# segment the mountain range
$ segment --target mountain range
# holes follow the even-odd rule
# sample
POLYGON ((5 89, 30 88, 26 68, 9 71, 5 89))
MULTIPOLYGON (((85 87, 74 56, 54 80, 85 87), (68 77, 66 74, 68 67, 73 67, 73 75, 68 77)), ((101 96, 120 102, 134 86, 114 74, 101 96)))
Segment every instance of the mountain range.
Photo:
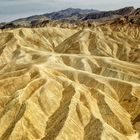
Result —
POLYGON ((8 23, 1 23, 0 26, 1 29, 9 28, 24 27, 35 27, 43 22, 50 21, 64 21, 68 22, 85 21, 91 20, 94 21, 105 21, 115 19, 122 17, 126 17, 130 19, 130 20, 133 19, 139 20, 140 16, 140 8, 135 9, 134 7, 127 7, 116 10, 108 11, 101 11, 90 9, 78 9, 70 8, 56 12, 48 13, 41 15, 36 15, 25 18, 18 19, 8 23))

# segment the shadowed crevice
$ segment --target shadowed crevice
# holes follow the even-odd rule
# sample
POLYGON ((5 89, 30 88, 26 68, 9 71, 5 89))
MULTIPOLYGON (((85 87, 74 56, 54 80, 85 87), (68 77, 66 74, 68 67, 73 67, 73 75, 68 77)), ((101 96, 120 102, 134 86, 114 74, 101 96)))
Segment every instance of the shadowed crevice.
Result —
POLYGON ((134 119, 132 123, 135 124, 136 122, 140 122, 140 114, 138 115, 137 115, 135 119, 134 119))
POLYGON ((112 127, 119 132, 123 134, 127 134, 128 133, 127 131, 119 119, 111 109, 109 105, 105 102, 105 97, 103 95, 99 94, 98 93, 97 102, 98 106, 101 114, 106 123, 112 127))
POLYGON ((89 122, 84 129, 85 134, 84 135, 84 140, 101 140, 101 136, 103 131, 103 127, 102 122, 98 119, 96 119, 92 114, 90 121, 89 122))
POLYGON ((60 131, 63 127, 63 125, 64 125, 68 115, 69 111, 69 106, 71 102, 71 100, 75 92, 75 90, 73 86, 71 85, 69 85, 69 86, 65 88, 62 94, 62 99, 59 107, 48 120, 46 128, 46 132, 45 132, 46 134, 44 138, 41 139, 44 140, 54 140, 58 135, 60 131))
POLYGON ((24 104, 26 103, 22 104, 22 106, 21 106, 19 111, 16 117, 12 123, 10 125, 3 135, 0 137, 0 140, 8 140, 11 134, 15 127, 15 126, 22 117, 24 114, 26 110, 26 104, 24 104))

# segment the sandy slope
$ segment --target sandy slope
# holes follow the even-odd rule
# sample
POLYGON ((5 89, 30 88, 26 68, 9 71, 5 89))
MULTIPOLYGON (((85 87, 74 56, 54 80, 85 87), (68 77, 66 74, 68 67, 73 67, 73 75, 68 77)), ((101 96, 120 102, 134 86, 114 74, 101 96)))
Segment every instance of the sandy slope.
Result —
POLYGON ((140 27, 131 27, 127 26, 120 27, 111 27, 107 26, 101 27, 97 27, 93 29, 75 30, 50 27, 34 29, 19 29, 3 31, 0 31, 0 140, 85 140, 140 140, 140 53, 140 27))

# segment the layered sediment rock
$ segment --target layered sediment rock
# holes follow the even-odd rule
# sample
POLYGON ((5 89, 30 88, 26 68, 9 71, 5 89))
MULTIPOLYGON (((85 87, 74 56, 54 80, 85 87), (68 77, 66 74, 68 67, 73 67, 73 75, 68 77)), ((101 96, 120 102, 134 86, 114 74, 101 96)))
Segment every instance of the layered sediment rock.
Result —
POLYGON ((118 26, 110 25, 105 25, 92 28, 83 29, 65 29, 54 27, 31 29, 27 29, 23 28, 11 30, 6 30, 0 31, 0 140, 85 140, 140 140, 140 54, 140 28, 135 26, 123 25, 118 26))

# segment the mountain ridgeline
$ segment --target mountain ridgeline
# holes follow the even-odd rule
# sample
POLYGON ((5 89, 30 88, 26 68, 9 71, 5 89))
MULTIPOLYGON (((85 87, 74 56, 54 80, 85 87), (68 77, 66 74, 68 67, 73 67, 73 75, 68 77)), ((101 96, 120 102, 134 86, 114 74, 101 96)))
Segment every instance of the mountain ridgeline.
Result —
MULTIPOLYGON (((101 11, 90 9, 78 9, 70 8, 56 12, 48 13, 41 15, 36 15, 25 18, 18 19, 8 23, 1 23, 0 26, 1 29, 13 28, 24 27, 34 27, 47 26, 48 24, 49 23, 55 21, 55 23, 60 22, 65 22, 69 23, 74 24, 78 22, 86 22, 90 21, 99 22, 113 21, 119 18, 124 18, 128 21, 126 22, 136 23, 140 24, 140 8, 135 9, 134 7, 127 7, 116 10, 108 11, 101 11)), ((54 24, 53 25, 54 27, 54 24)))

